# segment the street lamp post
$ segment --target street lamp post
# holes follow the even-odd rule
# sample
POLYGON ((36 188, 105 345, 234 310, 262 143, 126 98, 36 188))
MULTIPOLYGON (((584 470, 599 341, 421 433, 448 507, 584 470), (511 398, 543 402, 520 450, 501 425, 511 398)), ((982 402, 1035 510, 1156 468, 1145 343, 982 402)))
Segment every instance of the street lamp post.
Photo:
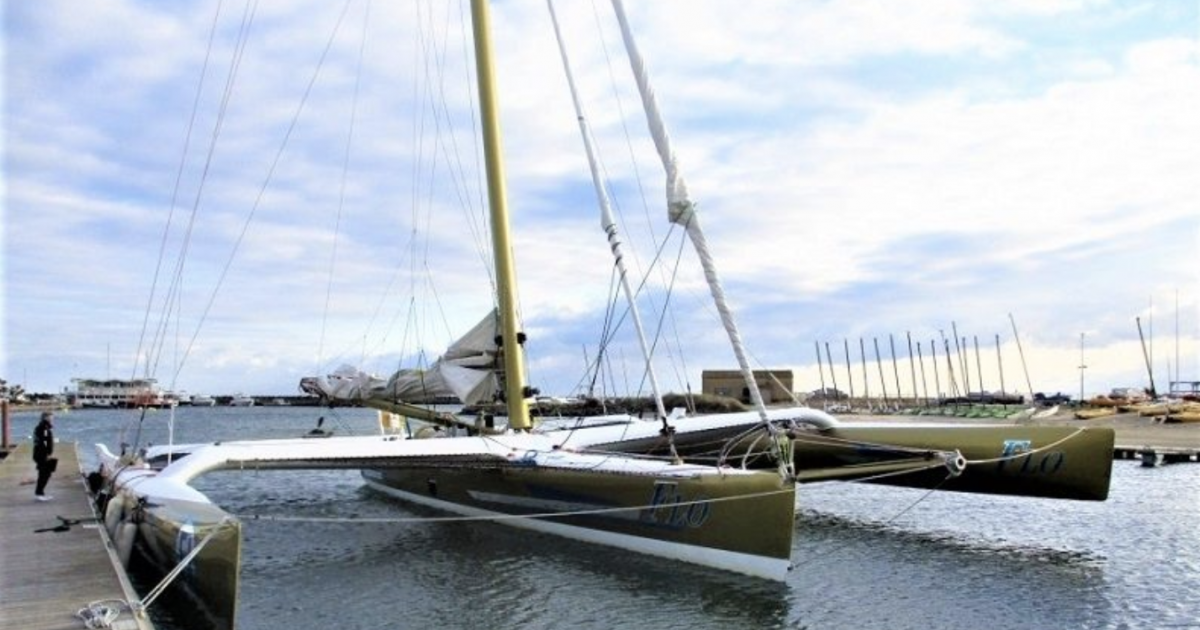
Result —
POLYGON ((1082 406, 1084 399, 1084 375, 1087 367, 1084 360, 1084 342, 1086 333, 1080 332, 1080 363, 1079 367, 1080 373, 1080 405, 1082 406))

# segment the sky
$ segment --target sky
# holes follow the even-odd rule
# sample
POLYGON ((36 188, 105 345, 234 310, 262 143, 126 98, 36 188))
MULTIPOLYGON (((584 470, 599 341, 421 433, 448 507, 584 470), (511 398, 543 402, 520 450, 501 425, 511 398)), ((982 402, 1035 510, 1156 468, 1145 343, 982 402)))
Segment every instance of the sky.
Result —
MULTIPOLYGON (((919 345, 932 390, 934 345, 945 381, 945 342, 967 339, 971 389, 1102 394, 1116 387, 1146 387, 1148 354, 1160 391, 1168 380, 1200 380, 1200 2, 1167 0, 630 1, 627 9, 677 154, 754 366, 795 369, 800 391, 853 380, 873 393, 913 390, 907 338, 919 345), (838 373, 818 369, 816 351, 828 342, 838 373)), ((186 1, 4 2, 2 172, 0 377, 34 392, 61 392, 75 378, 152 376, 167 388, 214 394, 292 394, 300 378, 349 364, 381 374, 430 362, 491 309, 490 254, 466 11, 460 2, 186 1)), ((499 102, 521 313, 532 384, 548 394, 645 391, 641 355, 620 302, 611 318, 621 320, 596 381, 589 376, 610 310, 613 265, 546 3, 506 0, 492 5, 499 102)), ((691 251, 666 221, 664 181, 608 3, 577 0, 556 4, 574 75, 626 242, 643 318, 656 337, 655 368, 665 391, 700 390, 700 371, 736 365, 691 251)))

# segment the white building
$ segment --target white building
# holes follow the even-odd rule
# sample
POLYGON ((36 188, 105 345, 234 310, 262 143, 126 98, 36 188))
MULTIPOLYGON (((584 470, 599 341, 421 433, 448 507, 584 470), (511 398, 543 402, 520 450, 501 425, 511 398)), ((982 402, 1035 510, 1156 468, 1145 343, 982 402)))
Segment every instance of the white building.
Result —
POLYGON ((77 378, 71 380, 75 385, 75 391, 69 395, 71 405, 76 408, 118 408, 165 407, 168 403, 155 379, 95 379, 77 378))

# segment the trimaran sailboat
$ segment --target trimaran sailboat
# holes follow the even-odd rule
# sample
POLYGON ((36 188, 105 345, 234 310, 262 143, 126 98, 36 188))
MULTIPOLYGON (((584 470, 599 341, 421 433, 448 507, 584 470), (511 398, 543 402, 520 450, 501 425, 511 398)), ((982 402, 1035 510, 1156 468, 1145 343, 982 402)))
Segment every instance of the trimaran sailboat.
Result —
MULTIPOLYGON (((453 427, 459 435, 426 440, 388 431, 376 436, 230 442, 151 449, 143 458, 115 454, 98 445, 106 488, 102 507, 105 526, 125 562, 136 549, 179 578, 221 627, 233 627, 237 604, 241 537, 241 523, 188 484, 200 474, 221 469, 360 469, 368 486, 392 496, 458 514, 493 519, 504 524, 769 579, 781 580, 790 568, 796 483, 854 479, 973 492, 1098 500, 1107 498, 1114 435, 1110 429, 1015 426, 844 425, 822 412, 803 407, 767 409, 762 403, 671 149, 619 0, 614 2, 660 155, 668 173, 669 216, 692 236, 755 404, 755 412, 668 418, 655 386, 659 417, 650 422, 626 417, 533 425, 516 309, 516 285, 507 214, 487 3, 472 0, 472 15, 499 308, 451 349, 436 368, 446 388, 468 400, 486 396, 499 373, 507 408, 507 426, 495 428, 429 412, 404 402, 405 374, 381 381, 349 370, 329 378, 307 379, 302 387, 336 400, 347 400, 453 427), (170 464, 155 466, 170 449, 170 464)), ((608 217, 603 225, 619 258, 615 223, 608 217)))

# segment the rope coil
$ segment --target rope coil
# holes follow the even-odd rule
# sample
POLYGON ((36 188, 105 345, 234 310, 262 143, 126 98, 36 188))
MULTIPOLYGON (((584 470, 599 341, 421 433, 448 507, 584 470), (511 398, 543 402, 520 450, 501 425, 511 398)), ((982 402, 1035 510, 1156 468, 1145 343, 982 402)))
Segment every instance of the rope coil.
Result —
POLYGON ((86 628, 91 629, 111 628, 113 624, 124 610, 132 610, 127 601, 115 600, 99 600, 90 603, 76 612, 75 616, 81 620, 86 628), (110 602, 116 605, 109 605, 110 602))

